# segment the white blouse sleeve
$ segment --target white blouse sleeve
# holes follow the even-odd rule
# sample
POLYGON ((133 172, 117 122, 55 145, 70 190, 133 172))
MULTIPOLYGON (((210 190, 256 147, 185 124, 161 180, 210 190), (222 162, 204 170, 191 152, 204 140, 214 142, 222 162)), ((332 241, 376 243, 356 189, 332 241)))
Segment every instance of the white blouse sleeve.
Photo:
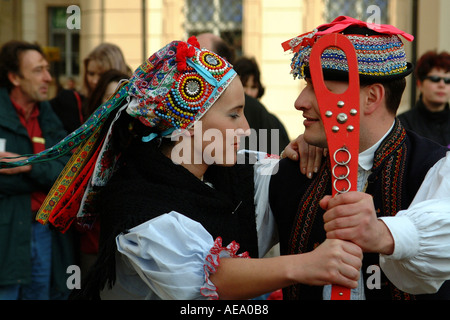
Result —
POLYGON ((386 217, 380 218, 388 227, 394 239, 395 245, 394 253, 390 255, 380 255, 380 266, 389 279, 401 290, 412 294, 435 293, 445 281, 450 279, 450 151, 446 157, 438 162, 429 171, 409 208, 400 212, 394 217, 386 217))
POLYGON ((161 299, 167 300, 172 299, 217 299, 218 295, 214 284, 209 280, 209 276, 215 272, 222 257, 248 257, 244 255, 235 255, 240 246, 233 241, 228 247, 222 247, 222 242, 219 237, 214 241, 212 237, 201 224, 179 213, 173 211, 159 216, 131 229, 128 233, 119 235, 116 239, 118 251, 127 259, 129 263, 149 289, 161 299))

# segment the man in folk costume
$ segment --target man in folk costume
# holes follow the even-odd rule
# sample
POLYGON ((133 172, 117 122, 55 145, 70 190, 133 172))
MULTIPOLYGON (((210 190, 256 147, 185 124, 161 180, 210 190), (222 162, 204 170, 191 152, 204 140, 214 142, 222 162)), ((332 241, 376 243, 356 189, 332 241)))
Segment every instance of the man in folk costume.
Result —
MULTIPOLYGON (((291 66, 294 77, 305 79, 307 85, 295 102, 295 107, 306 117, 304 138, 309 144, 321 147, 328 147, 326 135, 311 74, 310 61, 311 51, 319 39, 328 34, 337 33, 345 35, 351 42, 356 50, 360 87, 359 92, 353 92, 359 96, 360 135, 359 144, 357 190, 332 197, 332 171, 330 161, 324 160, 315 177, 311 181, 301 174, 297 163, 287 159, 281 160, 278 173, 272 177, 269 189, 271 207, 279 228, 281 254, 308 253, 327 238, 337 238, 354 242, 364 250, 362 273, 358 288, 352 289, 350 299, 393 299, 450 298, 449 290, 444 283, 450 276, 450 173, 450 153, 448 149, 423 138, 403 128, 395 116, 406 84, 405 78, 414 68, 407 61, 401 37, 412 42, 413 37, 389 25, 371 25, 348 17, 340 17, 329 24, 323 25, 311 32, 282 43, 285 50, 293 49, 294 55, 291 66), (377 269, 380 276, 378 283, 369 276, 376 275, 377 269)), ((326 88, 333 93, 344 93, 349 86, 347 58, 340 49, 331 47, 322 52, 321 61, 326 88)), ((331 285, 320 287, 295 285, 284 289, 284 299, 331 299, 331 285)))

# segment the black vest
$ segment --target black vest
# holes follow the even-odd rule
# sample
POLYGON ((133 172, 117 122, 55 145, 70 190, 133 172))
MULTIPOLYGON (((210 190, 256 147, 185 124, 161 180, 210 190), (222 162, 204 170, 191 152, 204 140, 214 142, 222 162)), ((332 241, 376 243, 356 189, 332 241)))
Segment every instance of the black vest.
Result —
MULTIPOLYGON (((331 195, 331 177, 328 159, 324 159, 319 172, 311 181, 299 172, 298 162, 286 159, 281 161, 278 173, 272 177, 270 185, 270 204, 279 228, 281 254, 292 254, 309 252, 325 240, 325 232, 323 226, 323 210, 317 205, 324 195, 331 195)), ((421 137, 412 132, 406 132, 397 120, 394 129, 382 143, 375 154, 372 172, 368 179, 366 193, 373 195, 375 208, 378 216, 393 216, 399 211, 407 208, 417 192, 429 169, 439 160, 444 157, 448 149, 421 137)), ((366 299, 413 299, 414 297, 395 288, 382 272, 381 283, 381 289, 365 290, 366 299)), ((284 299, 322 299, 322 287, 296 285, 283 289, 284 299)), ((367 267, 371 265, 378 265, 379 254, 364 254, 362 270, 365 278, 372 274, 366 274, 367 267)))

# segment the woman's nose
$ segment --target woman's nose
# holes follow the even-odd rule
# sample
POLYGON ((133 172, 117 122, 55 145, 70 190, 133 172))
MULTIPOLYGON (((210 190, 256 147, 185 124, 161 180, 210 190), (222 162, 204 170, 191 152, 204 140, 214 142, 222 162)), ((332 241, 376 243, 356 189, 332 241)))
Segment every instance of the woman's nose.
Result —
POLYGON ((251 132, 250 129, 250 127, 247 120, 245 116, 243 116, 241 117, 243 121, 242 122, 240 128, 236 131, 239 136, 249 136, 251 132))

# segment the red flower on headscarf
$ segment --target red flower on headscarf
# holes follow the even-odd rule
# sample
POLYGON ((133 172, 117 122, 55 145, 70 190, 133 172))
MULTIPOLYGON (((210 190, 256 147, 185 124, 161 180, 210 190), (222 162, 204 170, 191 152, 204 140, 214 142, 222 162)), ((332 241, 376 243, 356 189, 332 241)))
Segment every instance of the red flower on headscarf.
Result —
POLYGON ((195 53, 195 47, 192 46, 188 47, 188 45, 184 42, 180 42, 178 45, 177 49, 176 58, 177 66, 177 70, 181 72, 185 70, 187 66, 186 58, 191 58, 195 53))
POLYGON ((186 59, 189 58, 193 57, 195 53, 195 48, 196 48, 200 49, 200 45, 196 37, 195 36, 191 36, 188 40, 186 44, 186 42, 181 42, 178 44, 176 58, 177 66, 177 70, 181 72, 185 70, 187 66, 186 63, 186 59), (188 44, 192 46, 188 47, 188 44))
POLYGON ((199 49, 200 49, 200 45, 196 37, 195 36, 191 36, 188 40, 187 42, 191 45, 199 49))

